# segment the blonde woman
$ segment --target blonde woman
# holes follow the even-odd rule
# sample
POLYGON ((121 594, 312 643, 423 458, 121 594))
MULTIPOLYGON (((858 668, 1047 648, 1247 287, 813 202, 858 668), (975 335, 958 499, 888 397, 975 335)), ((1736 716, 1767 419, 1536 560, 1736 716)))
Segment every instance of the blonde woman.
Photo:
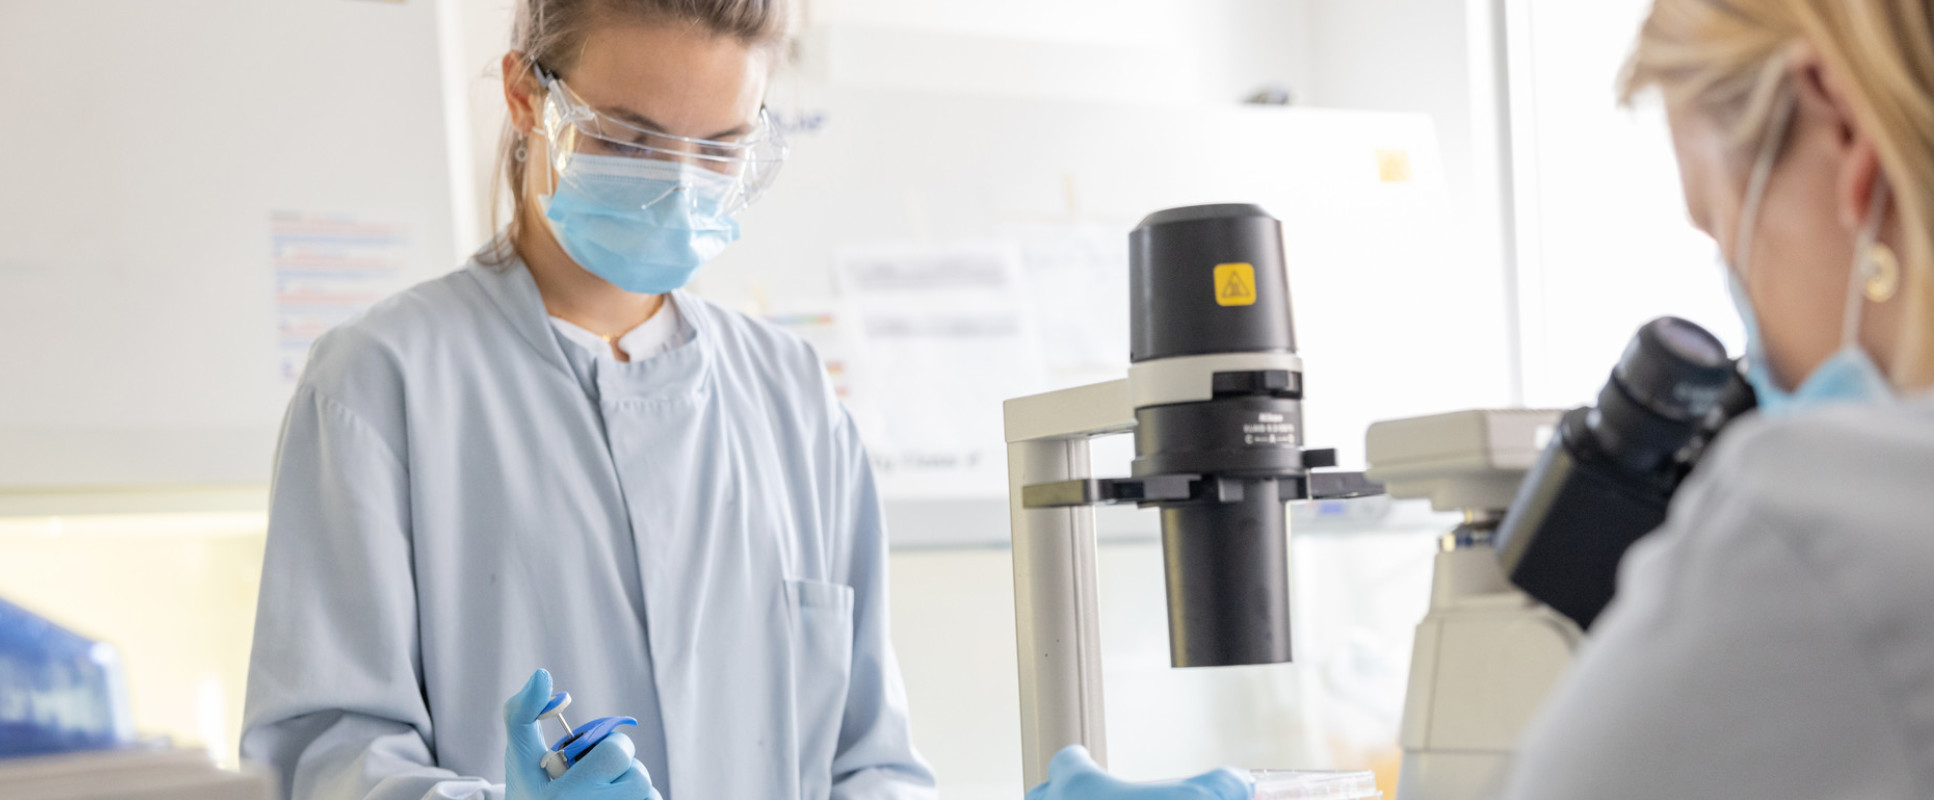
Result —
MULTIPOLYGON (((1748 377, 1759 392, 1761 411, 1731 426, 1673 502, 1668 522, 1632 549, 1622 566, 1617 597, 1523 742, 1502 796, 1514 800, 1934 798, 1934 66, 1934 5, 1925 0, 1656 0, 1630 63, 1626 95, 1657 89, 1665 98, 1691 220, 1720 244, 1748 336, 1748 377)), ((1052 780, 1030 797, 1058 800, 1165 800, 1248 797, 1239 777, 1224 772, 1162 790, 1117 784, 1072 750, 1057 758, 1052 780)))
POLYGON ((885 534, 867 458, 814 353, 797 338, 679 291, 689 276, 738 235, 736 216, 770 181, 786 151, 762 107, 769 73, 785 47, 784 0, 525 0, 502 72, 509 119, 503 156, 513 215, 495 245, 462 269, 394 297, 319 340, 287 414, 278 461, 241 752, 278 770, 290 800, 670 800, 931 798, 934 778, 911 745, 903 689, 887 634, 885 534), (555 733, 537 725, 554 679, 575 697, 569 717, 634 716, 639 724, 606 740, 554 781, 538 764, 555 733))

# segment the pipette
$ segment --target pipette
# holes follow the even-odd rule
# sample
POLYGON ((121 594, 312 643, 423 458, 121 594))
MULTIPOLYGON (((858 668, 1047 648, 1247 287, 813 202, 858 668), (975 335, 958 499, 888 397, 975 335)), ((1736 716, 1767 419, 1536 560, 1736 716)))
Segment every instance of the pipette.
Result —
POLYGON ((576 729, 571 728, 562 713, 571 703, 570 693, 561 691, 554 694, 538 716, 539 724, 546 719, 555 718, 564 729, 564 736, 551 746, 540 762, 549 777, 555 780, 560 777, 587 752, 622 726, 637 726, 637 719, 630 717, 606 717, 595 719, 576 729))

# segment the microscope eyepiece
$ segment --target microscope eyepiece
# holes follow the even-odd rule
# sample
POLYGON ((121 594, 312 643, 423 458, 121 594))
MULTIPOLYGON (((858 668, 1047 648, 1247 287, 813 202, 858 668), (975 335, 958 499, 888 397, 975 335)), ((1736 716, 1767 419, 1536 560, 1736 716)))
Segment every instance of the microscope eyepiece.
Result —
POLYGON ((1637 472, 1650 472, 1660 468, 1688 443, 1708 414, 1717 406, 1736 372, 1722 345, 1711 333, 1688 321, 1668 315, 1645 324, 1632 339, 1598 397, 1597 406, 1587 419, 1587 426, 1605 457, 1637 472))
POLYGON ((1703 328, 1674 316, 1647 322, 1632 339, 1592 407, 1574 409, 1563 416, 1554 437, 1524 481, 1497 534, 1497 551, 1512 582, 1587 629, 1613 596, 1616 567, 1628 546, 1663 522, 1670 497, 1703 448, 1731 418, 1753 406, 1752 395, 1720 342, 1703 328))
POLYGON ((1669 316, 1654 320, 1641 328, 1631 341, 1614 370, 1612 379, 1629 395, 1650 411, 1670 419, 1697 420, 1709 412, 1730 380, 1735 369, 1722 343, 1704 329, 1686 320, 1669 316))

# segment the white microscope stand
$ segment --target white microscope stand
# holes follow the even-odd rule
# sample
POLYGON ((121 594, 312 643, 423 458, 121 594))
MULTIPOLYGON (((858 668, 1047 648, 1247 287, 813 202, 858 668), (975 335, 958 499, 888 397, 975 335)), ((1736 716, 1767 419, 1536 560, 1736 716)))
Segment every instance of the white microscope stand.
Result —
POLYGON ((1025 787, 1046 781, 1050 759, 1065 745, 1084 744, 1099 764, 1107 764, 1096 572, 1096 543, 1093 506, 1027 509, 1022 506, 1024 486, 1092 477, 1089 456, 1089 438, 1132 431, 1135 423, 1127 379, 1007 400, 1005 406, 1022 730, 1022 747, 1025 787))
POLYGON ((1430 609, 1417 629, 1400 736, 1404 754, 1396 800, 1483 800, 1499 789, 1523 730, 1569 663, 1582 635, 1574 623, 1510 585, 1499 564, 1488 535, 1538 455, 1559 412, 1510 410, 1464 412, 1378 423, 1368 433, 1369 477, 1382 482, 1392 497, 1429 497, 1437 510, 1465 510, 1467 524, 1443 538, 1435 561, 1430 609))
POLYGON ((1399 783, 1399 800, 1480 800, 1497 791, 1523 730, 1569 662, 1581 634, 1572 622, 1509 585, 1489 545, 1448 541, 1435 560, 1430 611, 1417 628, 1400 740, 1405 753, 1399 783))

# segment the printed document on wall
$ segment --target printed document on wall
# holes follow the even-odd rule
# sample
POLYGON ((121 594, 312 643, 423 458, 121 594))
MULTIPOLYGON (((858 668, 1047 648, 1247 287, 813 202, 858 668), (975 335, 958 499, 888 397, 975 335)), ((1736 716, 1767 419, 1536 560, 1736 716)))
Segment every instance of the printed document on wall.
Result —
POLYGON ((407 288, 410 242, 405 225, 347 215, 278 211, 271 215, 272 253, 276 295, 276 317, 280 378, 292 384, 299 378, 312 344, 322 333, 355 316, 384 297, 407 288))
POLYGON ((1011 248, 993 245, 958 245, 937 247, 844 248, 837 257, 837 271, 857 343, 850 405, 867 441, 884 494, 897 497, 999 496, 1006 491, 1006 470, 1001 404, 1007 399, 1045 389, 1046 373, 1017 256, 1011 248))
POLYGON ((1128 229, 1102 225, 1013 225, 1003 232, 1018 250, 1047 369, 1056 384, 1076 384, 1120 378, 1128 366, 1129 339, 1128 229))

